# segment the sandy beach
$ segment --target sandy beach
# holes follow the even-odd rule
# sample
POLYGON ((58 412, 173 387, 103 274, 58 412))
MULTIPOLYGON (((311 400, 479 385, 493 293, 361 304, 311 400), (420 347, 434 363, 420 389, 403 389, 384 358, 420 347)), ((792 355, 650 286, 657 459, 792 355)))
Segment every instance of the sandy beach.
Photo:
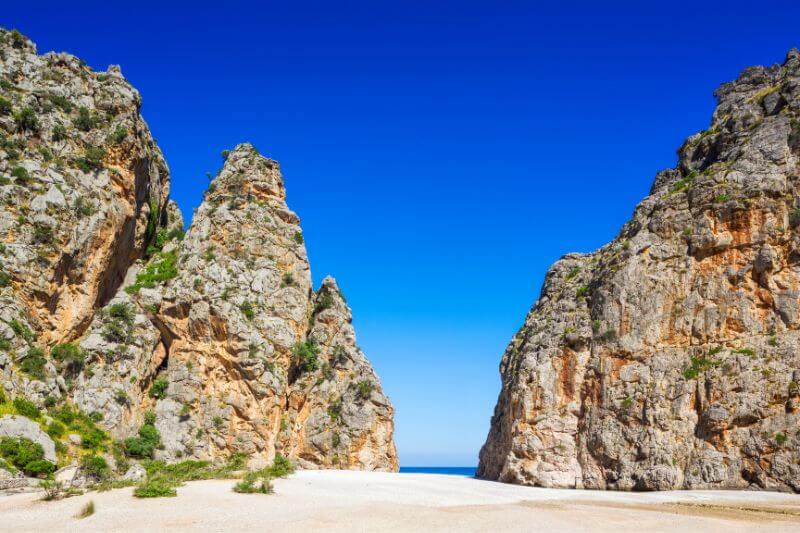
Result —
POLYGON ((132 497, 130 488, 90 494, 54 502, 40 502, 38 493, 0 497, 0 530, 5 531, 247 531, 592 531, 748 531, 800 531, 800 496, 765 492, 723 491, 678 491, 654 493, 630 493, 560 490, 523 487, 453 476, 334 471, 301 471, 286 479, 275 481, 275 495, 242 495, 231 492, 232 481, 198 481, 180 488, 177 498, 143 500, 132 497), (83 520, 74 517, 89 500, 94 501, 97 513, 83 520))

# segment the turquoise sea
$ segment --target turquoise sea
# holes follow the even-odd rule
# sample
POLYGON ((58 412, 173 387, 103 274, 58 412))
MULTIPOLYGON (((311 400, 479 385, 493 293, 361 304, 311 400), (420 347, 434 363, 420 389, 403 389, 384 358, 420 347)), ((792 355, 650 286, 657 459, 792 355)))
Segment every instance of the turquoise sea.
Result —
POLYGON ((404 467, 400 466, 400 474, 405 473, 441 474, 468 477, 474 477, 476 472, 476 467, 404 467))

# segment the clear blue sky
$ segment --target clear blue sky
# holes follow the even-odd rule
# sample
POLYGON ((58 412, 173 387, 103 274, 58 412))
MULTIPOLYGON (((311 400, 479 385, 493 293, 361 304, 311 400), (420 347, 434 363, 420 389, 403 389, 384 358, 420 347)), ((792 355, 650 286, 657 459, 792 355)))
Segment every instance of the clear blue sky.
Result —
POLYGON ((486 434, 499 387, 498 364, 505 346, 535 299, 548 265, 566 252, 594 250, 612 238, 647 192, 656 170, 675 164, 675 151, 685 136, 707 127, 713 107, 712 90, 748 65, 781 62, 790 46, 800 46, 800 13, 796 1, 628 2, 522 2, 512 1, 392 2, 150 2, 40 2, 5 0, 0 11, 0 25, 18 28, 36 41, 40 51, 69 50, 99 70, 114 62, 143 95, 143 112, 172 169, 173 194, 188 219, 207 184, 206 173, 218 170, 221 150, 247 140, 283 165, 290 206, 301 216, 316 284, 328 273, 337 277, 354 310, 357 335, 395 405, 398 447, 403 465, 474 465, 486 434))

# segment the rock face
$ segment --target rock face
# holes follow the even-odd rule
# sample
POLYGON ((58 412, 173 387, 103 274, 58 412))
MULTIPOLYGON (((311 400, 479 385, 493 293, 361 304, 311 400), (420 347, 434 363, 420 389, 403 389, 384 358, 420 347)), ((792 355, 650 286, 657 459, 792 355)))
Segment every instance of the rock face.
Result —
POLYGON ((718 102, 710 129, 689 138, 680 149, 678 167, 658 173, 651 191, 614 241, 592 254, 568 254, 549 269, 540 297, 505 352, 501 365, 502 387, 486 443, 481 451, 478 476, 527 485, 628 490, 656 490, 686 488, 753 488, 800 492, 800 153, 800 53, 792 49, 782 66, 747 68, 736 81, 722 85, 716 92, 718 102))
POLYGON ((237 451, 271 462, 275 452, 294 458, 304 467, 327 467, 396 470, 397 460, 393 442, 392 408, 382 392, 377 377, 355 343, 350 313, 333 279, 327 278, 316 295, 312 290, 309 265, 298 217, 286 206, 283 180, 277 163, 260 156, 252 146, 244 144, 228 154, 223 169, 214 180, 179 249, 178 274, 161 293, 141 289, 140 302, 157 310, 154 319, 170 353, 159 376, 168 382, 164 398, 156 403, 157 424, 165 445, 164 455, 173 458, 187 456, 211 458, 237 451))
POLYGON ((89 415, 119 440, 135 435, 150 410, 162 440, 156 459, 225 458, 238 451, 249 455, 253 464, 268 463, 279 452, 307 468, 398 469, 393 439, 393 410, 370 365, 355 343, 350 311, 333 279, 327 278, 315 293, 299 218, 286 206, 284 183, 277 163, 260 156, 251 145, 240 145, 228 155, 184 237, 181 213, 169 197, 168 169, 139 112, 142 100, 115 67, 98 74, 67 54, 37 55, 34 45, 19 33, 0 30, 0 380, 7 397, 23 396, 40 406, 67 401, 89 415))
POLYGON ((141 98, 114 66, 104 73, 93 72, 78 59, 70 55, 49 53, 39 57, 33 44, 18 33, 0 31, 0 244, 0 343, 8 349, 0 349, 0 375, 6 390, 40 400, 46 396, 61 397, 65 391, 58 383, 56 368, 48 361, 35 381, 14 367, 10 355, 23 356, 35 345, 49 346, 77 339, 90 324, 96 308, 105 304, 117 290, 130 264, 143 255, 165 213, 169 190, 168 169, 139 112, 141 98))

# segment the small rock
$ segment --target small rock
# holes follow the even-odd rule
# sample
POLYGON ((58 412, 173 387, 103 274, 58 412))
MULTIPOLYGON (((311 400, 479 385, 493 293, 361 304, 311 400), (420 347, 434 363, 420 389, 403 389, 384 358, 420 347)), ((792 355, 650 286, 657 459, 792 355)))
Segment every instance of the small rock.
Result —
POLYGON ((146 477, 146 471, 143 466, 137 463, 130 466, 124 475, 122 480, 128 481, 132 481, 136 482, 141 481, 146 477))

